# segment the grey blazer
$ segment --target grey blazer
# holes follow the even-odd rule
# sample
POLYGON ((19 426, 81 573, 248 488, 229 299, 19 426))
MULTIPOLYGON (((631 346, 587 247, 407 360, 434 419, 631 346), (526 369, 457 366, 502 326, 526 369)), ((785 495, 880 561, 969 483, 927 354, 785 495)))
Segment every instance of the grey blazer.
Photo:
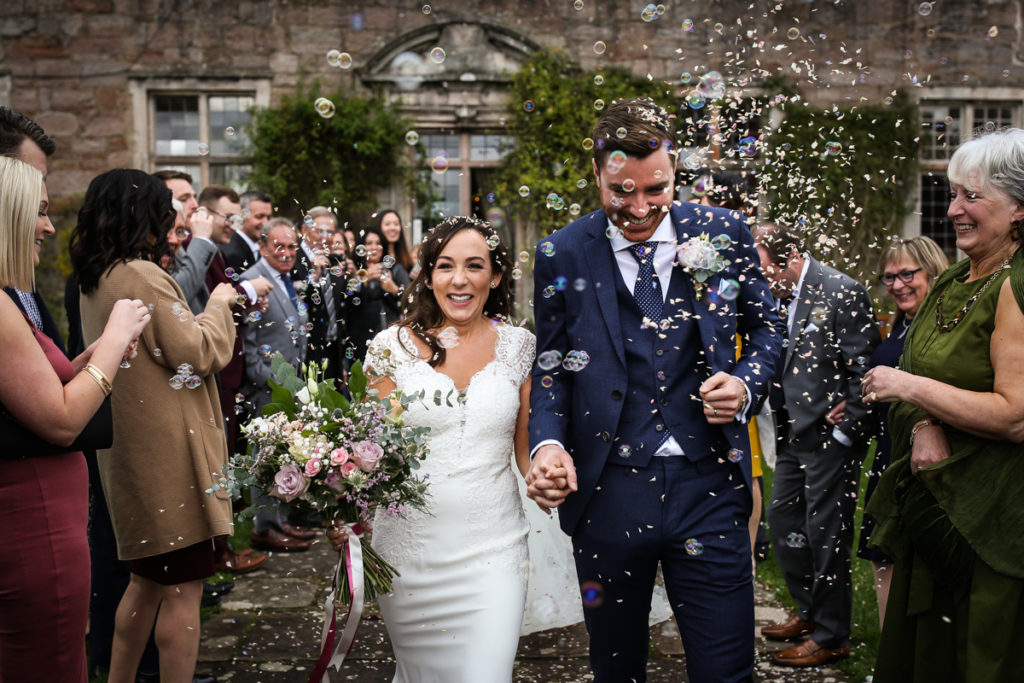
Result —
POLYGON ((863 286, 845 274, 808 257, 808 269, 799 293, 783 362, 782 384, 794 439, 806 438, 813 430, 820 430, 824 439, 833 429, 824 419, 831 408, 846 398, 845 416, 837 427, 855 443, 865 444, 869 437, 868 407, 862 402, 860 385, 872 351, 881 339, 868 294, 863 286))
POLYGON ((266 260, 262 259, 243 273, 240 280, 250 280, 263 275, 275 285, 268 295, 268 305, 258 321, 245 320, 241 326, 245 360, 245 379, 241 388, 250 415, 262 415, 262 407, 271 401, 271 390, 267 382, 271 376, 271 355, 277 350, 297 369, 305 359, 307 344, 306 324, 308 320, 305 312, 300 313, 293 305, 278 272, 269 267, 266 260))
POLYGON ((172 274, 172 278, 180 287, 193 314, 197 315, 203 311, 209 298, 209 293, 205 285, 206 274, 217 252, 217 247, 210 240, 193 238, 187 248, 180 248, 176 256, 177 270, 172 274))

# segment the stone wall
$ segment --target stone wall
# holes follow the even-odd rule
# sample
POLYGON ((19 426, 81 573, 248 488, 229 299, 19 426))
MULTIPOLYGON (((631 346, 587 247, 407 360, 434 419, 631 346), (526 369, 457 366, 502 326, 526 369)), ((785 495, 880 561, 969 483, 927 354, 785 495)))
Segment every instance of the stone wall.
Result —
MULTIPOLYGON (((634 0, 576 0, 537 0, 456 2, 316 0, 6 0, 0 4, 0 89, 0 99, 37 120, 59 143, 51 168, 50 192, 57 195, 83 191, 89 179, 103 169, 135 163, 140 153, 129 83, 148 78, 270 78, 272 99, 318 77, 325 86, 361 87, 374 59, 403 35, 418 28, 446 22, 481 22, 511 30, 534 45, 564 48, 589 69, 613 64, 677 84, 681 73, 719 69, 733 88, 753 88, 769 76, 784 76, 816 104, 877 101, 896 88, 906 88, 920 98, 952 88, 1016 87, 1021 81, 1021 1, 944 0, 923 13, 918 2, 718 0, 665 2, 663 14, 644 15, 645 3, 634 0), (327 66, 325 55, 330 48, 350 52, 354 64, 348 71, 327 66)), ((427 99, 446 102, 439 92, 427 99)))

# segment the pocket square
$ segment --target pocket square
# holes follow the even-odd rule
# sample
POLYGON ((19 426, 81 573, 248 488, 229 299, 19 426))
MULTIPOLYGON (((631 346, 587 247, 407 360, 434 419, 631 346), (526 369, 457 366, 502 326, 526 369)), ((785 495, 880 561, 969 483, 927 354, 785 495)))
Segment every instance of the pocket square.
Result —
POLYGON ((817 331, 819 328, 815 323, 811 322, 804 328, 803 333, 811 333, 817 331))

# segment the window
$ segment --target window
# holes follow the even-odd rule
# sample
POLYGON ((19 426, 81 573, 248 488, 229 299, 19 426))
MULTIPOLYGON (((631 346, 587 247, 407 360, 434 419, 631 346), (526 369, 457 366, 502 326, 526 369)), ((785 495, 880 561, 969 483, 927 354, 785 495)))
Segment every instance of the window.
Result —
POLYGON ((922 131, 920 143, 920 233, 934 239, 952 259, 956 258, 955 232, 946 215, 949 201, 949 190, 946 175, 949 160, 956 148, 979 132, 991 131, 1006 127, 1021 125, 1021 113, 1019 104, 998 101, 969 103, 961 102, 933 102, 923 101, 920 106, 922 131))
POLYGON ((472 215, 495 223, 495 205, 486 199, 491 190, 488 184, 494 169, 500 161, 512 148, 513 140, 511 136, 474 131, 454 134, 441 132, 421 135, 420 140, 425 150, 427 167, 424 171, 430 186, 430 201, 417 218, 421 219, 424 232, 445 218, 452 215, 472 215))
POLYGON ((136 157, 140 166, 152 170, 171 168, 188 172, 194 177, 196 191, 209 184, 225 184, 240 190, 247 189, 246 180, 251 170, 246 154, 249 145, 246 130, 254 108, 269 105, 269 82, 258 81, 185 79, 181 81, 166 79, 151 79, 132 82, 132 91, 136 128, 136 157))

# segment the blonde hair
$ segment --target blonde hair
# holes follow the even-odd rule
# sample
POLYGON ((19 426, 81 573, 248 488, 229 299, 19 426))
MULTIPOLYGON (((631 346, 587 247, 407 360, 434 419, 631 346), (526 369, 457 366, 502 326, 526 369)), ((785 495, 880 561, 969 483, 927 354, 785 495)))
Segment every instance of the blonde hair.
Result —
MULTIPOLYGON (((929 290, 937 277, 948 268, 949 263, 946 255, 935 241, 926 236, 919 236, 906 239, 896 239, 880 258, 879 273, 884 273, 885 268, 891 264, 905 259, 913 262, 923 269, 927 277, 929 290)), ((888 326, 890 330, 905 317, 903 311, 897 308, 895 315, 890 318, 888 326)))
POLYGON ((0 286, 13 286, 24 291, 32 291, 35 285, 34 276, 35 272, 33 247, 41 197, 43 177, 39 170, 28 164, 13 158, 0 156, 0 286))

